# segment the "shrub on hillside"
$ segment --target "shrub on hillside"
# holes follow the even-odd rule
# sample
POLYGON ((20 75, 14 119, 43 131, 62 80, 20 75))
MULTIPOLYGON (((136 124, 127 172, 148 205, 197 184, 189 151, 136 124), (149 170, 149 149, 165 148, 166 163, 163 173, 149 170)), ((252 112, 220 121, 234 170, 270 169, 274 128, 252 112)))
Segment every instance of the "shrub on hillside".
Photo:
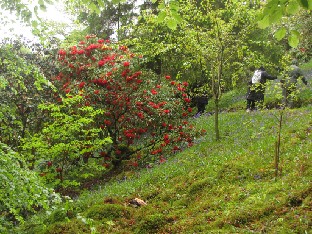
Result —
POLYGON ((48 208, 50 195, 52 191, 45 187, 40 178, 36 173, 29 170, 25 166, 25 162, 23 158, 4 144, 0 142, 0 168, 1 172, 0 177, 1 184, 0 191, 0 213, 2 218, 0 220, 0 232, 3 233, 3 231, 11 225, 17 222, 23 222, 26 216, 40 209, 44 208, 44 209, 48 208))
MULTIPOLYGON (((81 41, 78 45, 67 49, 60 49, 58 53, 58 59, 60 74, 53 79, 53 83, 60 91, 54 95, 61 106, 65 100, 79 95, 83 98, 77 107, 90 107, 103 112, 96 117, 92 128, 100 130, 99 135, 101 139, 111 138, 111 144, 107 144, 100 149, 86 150, 94 145, 92 141, 87 144, 82 144, 86 152, 85 156, 89 158, 101 158, 101 162, 105 167, 118 166, 123 161, 127 159, 132 166, 138 166, 140 162, 154 160, 165 161, 166 157, 172 153, 179 152, 184 148, 192 146, 194 138, 196 134, 188 119, 193 110, 189 107, 190 99, 186 93, 187 82, 180 83, 174 80, 168 75, 162 78, 149 71, 140 71, 140 55, 133 54, 127 47, 105 41, 94 36, 87 36, 85 41, 81 41)), ((79 134, 72 135, 78 138, 79 134)))

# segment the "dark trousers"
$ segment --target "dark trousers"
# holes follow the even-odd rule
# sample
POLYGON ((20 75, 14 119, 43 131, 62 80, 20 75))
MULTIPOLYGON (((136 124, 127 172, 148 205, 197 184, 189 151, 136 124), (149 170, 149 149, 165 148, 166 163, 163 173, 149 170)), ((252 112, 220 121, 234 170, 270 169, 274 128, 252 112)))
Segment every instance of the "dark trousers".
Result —
POLYGON ((200 113, 204 113, 205 111, 206 103, 197 103, 197 110, 198 108, 197 114, 200 113))
POLYGON ((247 109, 252 110, 256 109, 255 108, 255 100, 247 99, 247 109))
POLYGON ((256 109, 256 104, 260 109, 263 108, 264 103, 264 99, 255 100, 249 99, 247 99, 247 108, 245 109, 254 110, 256 109))

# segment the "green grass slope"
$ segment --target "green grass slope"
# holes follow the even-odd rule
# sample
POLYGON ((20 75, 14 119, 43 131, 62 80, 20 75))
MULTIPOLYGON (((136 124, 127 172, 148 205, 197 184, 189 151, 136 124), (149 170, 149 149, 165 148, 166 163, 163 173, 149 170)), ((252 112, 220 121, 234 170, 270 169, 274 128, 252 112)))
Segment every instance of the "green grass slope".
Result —
POLYGON ((268 110, 249 113, 241 111, 220 114, 220 127, 222 139, 218 143, 214 139, 214 116, 204 116, 193 120, 196 127, 207 129, 207 136, 197 140, 196 145, 170 158, 167 162, 148 169, 125 173, 95 191, 85 193, 74 201, 68 201, 51 213, 34 217, 14 233, 202 233, 311 233, 312 225, 312 116, 311 105, 303 108, 292 110, 285 110, 281 136, 281 161, 278 178, 274 178, 274 161, 275 143, 277 136, 279 110, 268 110), (148 205, 136 207, 128 203, 135 197, 143 199, 148 205))

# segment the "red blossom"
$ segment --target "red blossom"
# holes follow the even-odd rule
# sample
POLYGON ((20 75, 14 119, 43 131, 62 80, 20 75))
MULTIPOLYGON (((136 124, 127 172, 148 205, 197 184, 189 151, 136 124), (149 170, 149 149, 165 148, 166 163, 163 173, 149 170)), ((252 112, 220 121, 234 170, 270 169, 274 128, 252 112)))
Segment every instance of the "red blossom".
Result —
POLYGON ((71 55, 73 55, 77 54, 77 47, 75 46, 74 45, 71 49, 71 55))
POLYGON ((120 46, 119 49, 123 51, 127 51, 128 47, 127 49, 127 46, 120 46))
POLYGON ((172 79, 171 78, 171 76, 168 75, 164 77, 167 79, 168 80, 172 79))
POLYGON ((188 103, 192 102, 191 101, 191 99, 189 98, 184 98, 184 101, 188 103))
POLYGON ((159 162, 162 163, 166 162, 166 159, 162 156, 160 156, 160 158, 159 162))
POLYGON ((169 136, 170 135, 166 134, 164 136, 164 141, 165 141, 169 140, 169 136))
POLYGON ((130 62, 127 61, 123 63, 124 68, 125 67, 129 67, 130 66, 130 62))
POLYGON ((175 151, 177 151, 181 149, 177 146, 174 146, 173 149, 175 151))
POLYGON ((75 67, 71 62, 68 66, 71 68, 75 68, 75 67))
POLYGON ((78 86, 80 86, 78 87, 82 89, 85 85, 86 83, 85 82, 81 82, 78 86))
POLYGON ((141 112, 140 111, 137 115, 140 119, 144 119, 144 114, 141 112))
POLYGON ((106 61, 101 60, 98 62, 98 66, 101 67, 105 65, 106 61))
POLYGON ((154 150, 150 153, 153 155, 158 154, 162 152, 162 149, 157 149, 155 150, 154 150))
POLYGON ((112 124, 110 120, 104 120, 104 124, 107 126, 110 126, 112 124))
POLYGON ((59 55, 64 56, 66 55, 66 51, 62 49, 60 49, 58 53, 59 55))
POLYGON ((170 112, 170 110, 168 109, 166 109, 162 111, 166 114, 169 114, 170 112))
POLYGON ((97 44, 91 44, 85 49, 88 50, 93 50, 99 47, 97 44))
POLYGON ((86 35, 85 37, 87 40, 91 38, 95 38, 96 36, 97 35, 89 34, 91 35, 86 35))
POLYGON ((124 69, 126 70, 123 70, 121 75, 123 76, 121 77, 126 77, 130 71, 129 69, 124 69))

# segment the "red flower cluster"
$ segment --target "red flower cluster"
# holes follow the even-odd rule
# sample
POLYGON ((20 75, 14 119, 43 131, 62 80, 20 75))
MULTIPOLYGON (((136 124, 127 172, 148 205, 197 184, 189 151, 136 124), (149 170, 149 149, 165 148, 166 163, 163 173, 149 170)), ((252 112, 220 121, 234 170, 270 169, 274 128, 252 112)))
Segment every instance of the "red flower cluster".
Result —
POLYGON ((132 61, 141 57, 130 52, 127 46, 121 46, 111 45, 109 41, 97 38, 93 35, 88 35, 85 42, 81 42, 76 46, 71 47, 68 51, 63 49, 59 51, 59 63, 64 68, 54 81, 59 83, 61 88, 66 93, 83 95, 85 105, 89 105, 95 108, 104 110, 103 119, 99 119, 95 124, 97 128, 103 129, 101 133, 111 137, 115 150, 110 151, 103 148, 103 152, 114 152, 108 156, 122 159, 127 151, 121 149, 120 145, 139 145, 149 148, 151 155, 160 155, 160 162, 166 161, 162 154, 180 150, 180 144, 192 145, 193 134, 188 122, 182 119, 188 118, 192 110, 188 105, 191 101, 186 92, 187 82, 180 83, 173 80, 171 76, 167 75, 161 80, 147 72, 136 70, 130 64, 139 64, 132 61))

